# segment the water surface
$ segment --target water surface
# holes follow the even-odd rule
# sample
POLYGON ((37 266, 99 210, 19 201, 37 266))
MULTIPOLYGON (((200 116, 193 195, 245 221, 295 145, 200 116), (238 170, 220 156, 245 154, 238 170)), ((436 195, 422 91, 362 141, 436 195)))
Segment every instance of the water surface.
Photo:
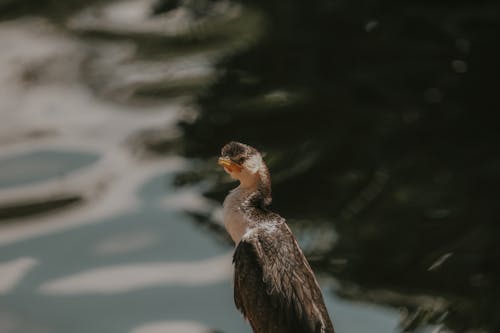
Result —
POLYGON ((318 276, 337 332, 498 332, 499 234, 495 206, 499 196, 498 120, 496 90, 498 6, 494 1, 448 4, 321 1, 317 2, 141 1, 55 2, 1 1, 0 57, 0 265, 0 332, 251 332, 233 305, 231 285, 231 245, 219 223, 220 203, 232 185, 216 165, 217 152, 226 141, 239 140, 262 148, 273 175, 273 209, 287 218, 318 276))

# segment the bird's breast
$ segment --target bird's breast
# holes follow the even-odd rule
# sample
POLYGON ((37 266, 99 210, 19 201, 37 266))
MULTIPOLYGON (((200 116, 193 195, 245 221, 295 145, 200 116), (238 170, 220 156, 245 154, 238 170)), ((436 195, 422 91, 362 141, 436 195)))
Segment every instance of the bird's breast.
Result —
POLYGON ((241 197, 242 193, 238 188, 229 194, 226 198, 223 205, 223 218, 225 227, 228 232, 237 246, 243 235, 247 232, 248 228, 248 223, 241 208, 241 197))

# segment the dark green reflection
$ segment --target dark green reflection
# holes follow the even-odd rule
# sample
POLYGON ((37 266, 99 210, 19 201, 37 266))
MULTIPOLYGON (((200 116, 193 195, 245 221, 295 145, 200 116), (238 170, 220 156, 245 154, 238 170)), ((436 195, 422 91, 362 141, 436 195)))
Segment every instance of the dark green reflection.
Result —
MULTIPOLYGON (((307 219, 319 229, 336 227, 340 240, 328 250, 310 254, 316 269, 335 276, 342 282, 341 293, 348 297, 405 307, 408 315, 403 325, 410 329, 428 322, 443 322, 457 333, 474 328, 496 333, 500 328, 499 275, 500 231, 496 206, 500 196, 500 157, 496 143, 500 141, 498 126, 500 122, 497 78, 499 53, 497 40, 500 18, 499 5, 493 1, 451 3, 358 1, 262 1, 257 5, 267 14, 269 26, 262 40, 254 46, 221 62, 218 67, 225 74, 197 101, 202 111, 195 122, 182 124, 185 136, 184 153, 193 157, 215 157, 223 143, 232 140, 244 141, 266 151, 274 181, 274 209, 290 219, 307 219), (438 306, 415 295, 428 295, 444 300, 438 306), (349 288, 353 283, 362 289, 349 288)), ((206 195, 222 200, 228 186, 217 185, 206 195)), ((203 178, 215 177, 215 159, 203 172, 203 178)), ((184 182, 199 178, 194 174, 179 179, 184 182)))

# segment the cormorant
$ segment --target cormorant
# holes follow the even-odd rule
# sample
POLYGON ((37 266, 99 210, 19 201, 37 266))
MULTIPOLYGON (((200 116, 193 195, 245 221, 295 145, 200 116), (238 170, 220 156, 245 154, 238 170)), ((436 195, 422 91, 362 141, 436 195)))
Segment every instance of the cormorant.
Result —
POLYGON ((236 245, 233 259, 234 267, 234 298, 236 306, 250 323, 254 333, 334 333, 334 329, 325 306, 319 285, 311 268, 284 218, 268 209, 272 199, 270 173, 260 153, 253 147, 237 142, 230 142, 223 147, 218 162, 233 179, 239 180, 240 185, 231 191, 225 199, 223 206, 224 225, 236 245))

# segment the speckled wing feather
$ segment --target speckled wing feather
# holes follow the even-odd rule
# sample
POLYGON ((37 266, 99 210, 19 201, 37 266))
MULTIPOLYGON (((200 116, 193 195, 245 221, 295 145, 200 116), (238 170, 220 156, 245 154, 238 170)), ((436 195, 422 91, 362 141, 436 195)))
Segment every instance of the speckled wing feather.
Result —
POLYGON ((234 294, 236 306, 249 321, 255 333, 334 333, 333 326, 329 318, 318 284, 308 263, 289 228, 281 217, 275 214, 269 223, 264 223, 254 228, 243 237, 236 249, 233 260, 235 266, 234 285, 234 294))

